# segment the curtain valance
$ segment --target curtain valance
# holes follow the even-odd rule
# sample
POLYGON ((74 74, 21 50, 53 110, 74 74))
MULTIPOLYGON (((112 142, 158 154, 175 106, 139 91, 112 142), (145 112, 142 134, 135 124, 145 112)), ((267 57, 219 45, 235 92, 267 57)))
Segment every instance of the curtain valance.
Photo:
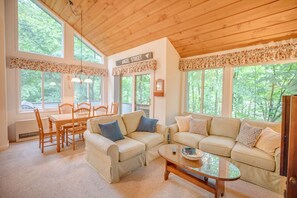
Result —
POLYGON ((293 59, 297 59, 297 40, 291 40, 287 41, 284 41, 265 45, 261 48, 251 49, 245 50, 229 53, 218 55, 207 56, 203 57, 189 58, 185 58, 180 60, 179 69, 181 71, 187 71, 204 69, 211 68, 217 68, 229 66, 236 66, 257 64, 268 63, 268 62, 288 60, 293 59))
MULTIPOLYGON (((74 74, 80 72, 81 68, 81 66, 77 65, 73 65, 60 63, 50 62, 51 61, 35 60, 16 57, 10 57, 8 61, 9 61, 8 68, 12 68, 10 69, 17 68, 22 69, 37 70, 47 72, 56 72, 70 74, 74 74)), ((91 67, 87 66, 83 66, 83 73, 87 75, 106 76, 107 76, 107 69, 91 67)))
POLYGON ((157 61, 153 59, 151 60, 149 60, 137 62, 120 66, 117 66, 112 69, 112 75, 121 75, 135 73, 147 71, 153 71, 157 69, 157 61))

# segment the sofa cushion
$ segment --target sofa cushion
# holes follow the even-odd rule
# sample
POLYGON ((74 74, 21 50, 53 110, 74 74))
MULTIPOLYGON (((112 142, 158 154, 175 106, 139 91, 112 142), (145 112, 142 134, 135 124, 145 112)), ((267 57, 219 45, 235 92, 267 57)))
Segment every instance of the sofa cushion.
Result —
POLYGON ((189 132, 194 133, 200 134, 201 135, 208 136, 207 127, 207 120, 203 119, 195 119, 191 117, 190 120, 190 125, 189 132))
POLYGON ((127 135, 131 138, 134 139, 143 143, 146 145, 146 150, 148 150, 164 142, 164 137, 163 135, 159 133, 143 132, 134 132, 127 135))
POLYGON ((262 130, 261 128, 252 126, 246 123, 242 126, 238 135, 236 139, 236 141, 237 141, 251 148, 255 146, 258 139, 262 130))
POLYGON ((213 135, 209 136, 200 141, 199 145, 199 149, 206 152, 222 156, 229 157, 231 156, 231 151, 234 145, 235 145, 235 140, 232 138, 228 137, 216 136, 213 135))
POLYGON ((275 131, 268 127, 264 129, 263 129, 262 133, 261 133, 259 138, 256 144, 256 147, 265 152, 273 156, 274 156, 275 152, 276 149, 280 147, 281 143, 281 134, 275 131))
POLYGON ((124 139, 124 138, 121 132, 119 127, 118 122, 117 120, 111 122, 103 124, 99 124, 99 127, 101 130, 102 135, 107 138, 115 142, 116 141, 124 139))
POLYGON ((274 157, 257 148, 250 148, 238 142, 237 142, 233 149, 231 153, 231 157, 232 159, 237 161, 243 163, 256 167, 264 169, 270 171, 274 171, 275 169, 275 161, 274 157))
POLYGON ((106 116, 96 117, 89 119, 88 118, 87 125, 87 129, 91 132, 93 133, 97 133, 101 134, 101 129, 99 128, 99 124, 103 124, 111 122, 117 120, 118 122, 118 124, 122 134, 125 135, 127 135, 127 132, 123 121, 121 116, 119 115, 115 115, 111 116, 106 116))
POLYGON ((143 117, 145 116, 141 116, 141 119, 137 128, 136 131, 142 131, 151 132, 155 132, 156 130, 156 125, 158 121, 158 119, 154 119, 143 117))
POLYGON ((260 121, 256 121, 247 119, 243 119, 241 125, 242 126, 246 123, 251 125, 252 126, 258 127, 262 129, 266 129, 264 128, 268 127, 275 131, 276 132, 281 132, 281 123, 270 122, 260 121))
POLYGON ((132 158, 144 152, 145 152, 145 144, 144 144, 140 142, 127 137, 125 137, 125 139, 117 141, 114 143, 118 146, 119 150, 119 159, 121 162, 132 158))
POLYGON ((232 138, 235 140, 238 134, 241 122, 240 119, 235 118, 219 117, 215 117, 212 119, 210 131, 210 135, 214 135, 228 137, 232 138))
POLYGON ((206 137, 207 136, 205 136, 198 134, 191 133, 187 132, 176 132, 173 138, 175 142, 188 146, 196 148, 198 148, 198 145, 201 140, 206 137))
POLYGON ((213 117, 205 114, 195 113, 191 113, 189 114, 193 117, 192 118, 196 119, 200 119, 207 120, 207 129, 208 133, 209 133, 211 125, 211 120, 212 122, 213 117))
POLYGON ((175 116, 175 119, 177 123, 179 130, 180 131, 189 131, 190 123, 190 121, 191 115, 187 115, 189 116, 175 116))
POLYGON ((146 116, 145 115, 144 111, 137 111, 133 112, 125 114, 122 115, 123 120, 126 127, 127 132, 128 134, 133 132, 136 131, 136 130, 138 126, 142 116, 146 116))

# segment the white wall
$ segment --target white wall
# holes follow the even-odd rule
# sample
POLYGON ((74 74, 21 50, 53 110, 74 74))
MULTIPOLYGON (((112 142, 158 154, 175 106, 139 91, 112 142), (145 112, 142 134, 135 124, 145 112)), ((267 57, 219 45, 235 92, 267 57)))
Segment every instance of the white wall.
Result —
MULTIPOLYGON (((154 73, 154 79, 163 79, 165 82, 165 97, 156 97, 152 96, 153 104, 153 117, 158 119, 160 124, 165 124, 172 123, 175 116, 179 114, 180 104, 180 93, 181 73, 178 69, 179 59, 179 55, 168 40, 167 38, 163 38, 122 52, 121 52, 108 57, 108 62, 109 76, 108 81, 109 97, 108 95, 109 101, 113 101, 114 95, 114 78, 112 75, 112 68, 115 67, 115 61, 129 57, 148 52, 153 52, 153 59, 157 60, 157 69, 154 73)), ((154 87, 154 81, 152 85, 154 87)))
POLYGON ((4 0, 0 0, 0 95, 1 93, 0 102, 0 151, 8 148, 9 144, 8 139, 7 118, 7 107, 6 88, 6 61, 5 56, 6 58, 5 49, 5 33, 4 29, 5 25, 5 19, 4 4, 4 0))
MULTIPOLYGON (((23 52, 18 51, 17 42, 17 0, 5 0, 5 18, 6 22, 5 31, 7 36, 6 39, 6 57, 14 56, 39 60, 53 61, 54 62, 72 64, 80 65, 80 61, 75 60, 73 56, 73 37, 75 32, 72 27, 65 23, 64 24, 64 58, 59 58, 55 57, 45 56, 23 52)), ((6 69, 7 86, 7 97, 8 101, 7 106, 8 122, 9 140, 14 142, 15 138, 15 123, 17 120, 30 119, 35 119, 35 116, 33 112, 29 113, 25 113, 19 112, 18 108, 19 104, 18 70, 16 69, 6 69)), ((71 81, 73 75, 63 74, 63 101, 74 101, 74 87, 71 81)), ((88 62, 84 62, 83 65, 87 66, 103 68, 107 68, 107 57, 101 54, 104 60, 104 64, 97 64, 88 62)), ((106 78, 103 78, 103 103, 108 103, 107 99, 108 91, 107 87, 106 78)), ((57 111, 51 112, 41 112, 41 116, 45 117, 49 114, 57 113, 57 111)), ((64 21, 62 19, 55 15, 60 21, 64 21)), ((5 28, 1 28, 2 31, 5 28)), ((84 42, 89 43, 84 40, 84 42)), ((99 54, 98 50, 96 50, 99 54)))

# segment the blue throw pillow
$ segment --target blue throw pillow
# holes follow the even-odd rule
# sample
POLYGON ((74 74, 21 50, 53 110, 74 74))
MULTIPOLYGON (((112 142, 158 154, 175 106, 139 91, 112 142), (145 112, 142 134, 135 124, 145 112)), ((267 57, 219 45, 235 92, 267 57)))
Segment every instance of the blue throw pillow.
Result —
POLYGON ((124 139, 124 137, 121 132, 118 124, 118 120, 114 121, 104 124, 99 124, 99 126, 101 130, 103 136, 115 142, 115 141, 124 139))
POLYGON ((158 121, 157 119, 145 118, 147 117, 142 116, 139 124, 137 128, 137 131, 155 132, 156 130, 156 125, 158 121))

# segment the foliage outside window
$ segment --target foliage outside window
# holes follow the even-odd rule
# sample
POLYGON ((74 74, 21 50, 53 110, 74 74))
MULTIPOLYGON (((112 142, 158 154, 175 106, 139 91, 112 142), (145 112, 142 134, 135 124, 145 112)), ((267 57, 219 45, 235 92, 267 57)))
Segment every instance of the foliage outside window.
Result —
POLYGON ((62 88, 61 87, 62 77, 60 73, 44 72, 32 70, 26 70, 20 69, 20 106, 21 111, 32 111, 34 107, 41 109, 57 109, 58 105, 61 101, 61 92, 62 88))
POLYGON ((133 77, 131 76, 124 76, 122 77, 121 78, 121 112, 122 114, 132 112, 132 97, 133 81, 133 77))
POLYGON ((187 112, 196 112, 209 114, 216 115, 220 115, 222 106, 222 85, 223 69, 212 69, 208 70, 191 71, 187 72, 187 112))
POLYGON ((150 81, 151 79, 151 75, 149 74, 143 74, 141 75, 136 75, 135 81, 136 85, 136 94, 135 92, 136 98, 135 97, 136 103, 136 110, 143 110, 148 118, 150 115, 150 103, 151 93, 150 89, 151 85, 150 81))
MULTIPOLYGON (((75 95, 74 93, 75 99, 75 103, 88 102, 90 102, 93 106, 97 105, 101 105, 102 97, 102 92, 101 94, 102 86, 102 78, 99 76, 89 76, 89 78, 94 82, 90 83, 75 83, 75 95)), ((87 77, 86 75, 82 75, 81 77, 82 79, 86 79, 87 77)))
POLYGON ((88 46, 88 45, 83 42, 81 43, 81 39, 76 36, 74 36, 74 58, 77 60, 81 60, 81 57, 83 61, 85 61, 97 63, 102 63, 102 57, 88 46), (82 46, 80 45, 82 44, 82 46))
POLYGON ((233 111, 232 113, 233 117, 242 118, 248 118, 258 120, 262 120, 274 122, 277 121, 281 121, 282 99, 282 95, 286 95, 297 94, 297 63, 288 63, 286 64, 279 64, 260 66, 239 67, 234 69, 233 80, 233 111))
POLYGON ((56 20, 33 1, 29 0, 18 0, 18 49, 21 51, 35 53, 39 54, 59 57, 63 57, 63 25, 56 20))

